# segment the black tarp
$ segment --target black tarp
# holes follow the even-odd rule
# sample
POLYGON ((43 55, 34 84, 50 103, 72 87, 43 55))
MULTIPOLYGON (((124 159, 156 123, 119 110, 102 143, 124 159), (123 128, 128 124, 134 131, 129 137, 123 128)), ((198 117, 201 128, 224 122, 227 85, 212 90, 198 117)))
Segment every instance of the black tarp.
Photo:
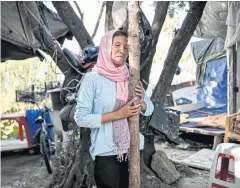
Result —
MULTIPOLYGON (((24 14, 33 14, 36 18, 41 19, 40 12, 33 11, 27 9, 26 2, 8 1, 2 1, 1 4, 1 62, 8 60, 18 60, 25 59, 31 57, 36 56, 35 51, 42 46, 41 45, 34 35, 24 14)), ((68 37, 72 37, 72 36, 67 27, 62 21, 59 17, 58 14, 49 9, 43 4, 41 4, 41 10, 39 7, 38 11, 42 11, 45 15, 47 20, 48 26, 53 37, 62 41, 62 38, 68 37)), ((39 20, 39 23, 43 24, 44 22, 39 20)), ((39 2, 34 2, 38 4, 39 6, 39 2)))

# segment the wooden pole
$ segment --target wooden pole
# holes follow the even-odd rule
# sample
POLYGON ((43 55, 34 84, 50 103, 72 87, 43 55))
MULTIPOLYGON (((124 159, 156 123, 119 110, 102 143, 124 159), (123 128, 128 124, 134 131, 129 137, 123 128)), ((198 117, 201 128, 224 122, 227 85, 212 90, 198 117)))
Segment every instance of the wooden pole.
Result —
MULTIPOLYGON (((139 6, 137 1, 129 1, 128 4, 128 15, 129 23, 128 30, 129 38, 128 36, 129 54, 129 58, 130 78, 129 91, 130 97, 137 97, 135 96, 135 92, 134 90, 138 84, 140 79, 140 56, 139 33, 139 15, 140 11, 139 6)), ((129 119, 130 125, 129 124, 130 132, 130 152, 129 169, 130 173, 129 180, 129 188, 140 188, 140 150, 139 127, 139 115, 132 117, 129 119)))
POLYGON ((228 50, 228 55, 227 53, 228 59, 228 113, 229 115, 235 113, 236 113, 237 109, 236 108, 236 90, 235 92, 236 86, 236 44, 229 49, 228 50))

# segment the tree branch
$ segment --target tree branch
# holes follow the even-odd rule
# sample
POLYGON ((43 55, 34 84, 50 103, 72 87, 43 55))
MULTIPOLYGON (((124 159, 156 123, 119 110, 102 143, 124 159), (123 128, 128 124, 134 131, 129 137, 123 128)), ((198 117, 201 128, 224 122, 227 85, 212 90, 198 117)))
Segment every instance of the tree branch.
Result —
POLYGON ((105 33, 113 29, 114 29, 112 14, 113 1, 107 1, 106 4, 106 8, 105 23, 105 33))
POLYGON ((163 24, 164 24, 168 9, 169 3, 169 1, 158 1, 156 6, 155 13, 152 25, 152 31, 154 42, 152 43, 152 47, 155 48, 155 52, 156 50, 156 46, 158 42, 158 40, 163 24))
MULTIPOLYGON (((156 52, 156 48, 161 30, 162 30, 162 27, 165 21, 169 4, 169 1, 158 1, 157 4, 155 11, 154 19, 152 25, 152 36, 153 34, 152 41, 152 45, 148 58, 142 63, 147 65, 145 67, 141 72, 141 78, 145 80, 148 84, 149 82, 150 73, 154 56, 156 52)), ((145 88, 147 88, 147 86, 145 83, 145 88)))
POLYGON ((52 1, 53 6, 55 7, 58 12, 59 15, 72 33, 78 42, 81 48, 82 49, 89 45, 94 45, 93 41, 92 41, 91 37, 87 31, 83 23, 78 17, 72 8, 69 2, 65 1, 52 1))
POLYGON ((180 30, 178 32, 176 36, 173 40, 169 49, 168 54, 165 60, 163 69, 161 75, 155 88, 153 92, 152 99, 153 102, 157 102, 163 105, 167 93, 169 88, 170 88, 178 63, 194 32, 200 19, 201 19, 204 8, 206 4, 206 2, 200 1, 202 2, 194 1, 193 1, 190 6, 190 10, 189 10, 187 15, 184 20, 180 30))
POLYGON ((105 4, 106 4, 106 2, 102 2, 102 4, 99 14, 98 19, 96 23, 94 31, 92 35, 92 39, 94 39, 95 36, 98 29, 99 24, 101 19, 105 4))
POLYGON ((84 22, 84 13, 81 12, 81 10, 76 1, 74 1, 74 3, 80 15, 82 22, 83 24, 84 22))

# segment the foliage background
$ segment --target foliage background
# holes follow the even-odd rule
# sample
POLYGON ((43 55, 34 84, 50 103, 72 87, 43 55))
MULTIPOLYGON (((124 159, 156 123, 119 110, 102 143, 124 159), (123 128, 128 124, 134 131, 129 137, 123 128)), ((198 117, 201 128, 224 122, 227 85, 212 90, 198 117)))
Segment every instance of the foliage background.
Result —
MULTIPOLYGON (((16 102, 16 97, 15 90, 23 90, 29 88, 32 84, 43 87, 45 82, 47 83, 51 81, 55 82, 60 81, 56 79, 58 74, 54 74, 60 72, 53 61, 52 63, 49 56, 48 58, 42 61, 37 57, 31 58, 24 60, 17 61, 11 60, 1 63, 0 73, 1 79, 1 99, 0 97, 1 108, 0 110, 1 114, 6 113, 16 113, 25 115, 25 109, 37 109, 37 105, 26 103, 20 102, 16 102)), ((1 135, 1 140, 12 139, 18 139, 18 124, 14 121, 0 121, 1 135)), ((52 107, 52 106, 49 94, 46 99, 39 103, 40 107, 45 103, 48 107, 52 107)))

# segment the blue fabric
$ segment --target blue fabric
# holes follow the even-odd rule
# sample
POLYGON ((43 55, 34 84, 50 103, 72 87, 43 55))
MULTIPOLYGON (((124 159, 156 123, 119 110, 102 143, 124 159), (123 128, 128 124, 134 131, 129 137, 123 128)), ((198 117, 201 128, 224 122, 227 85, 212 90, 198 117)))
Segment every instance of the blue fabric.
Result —
POLYGON ((40 127, 40 125, 36 124, 35 125, 35 121, 40 115, 40 111, 35 109, 27 109, 26 112, 26 118, 28 126, 28 133, 31 144, 33 144, 34 143, 33 138, 34 134, 35 135, 37 131, 40 127))
MULTIPOLYGON (((113 141, 113 133, 112 122, 105 123, 104 125, 101 125, 101 118, 102 114, 107 113, 113 111, 116 99, 116 83, 105 77, 95 72, 90 72, 85 75, 78 93, 76 109, 74 118, 79 127, 86 127, 91 129, 91 142, 90 153, 93 159, 98 155, 116 155, 113 151, 114 142, 113 141)), ((145 100, 147 107, 145 113, 140 112, 146 116, 150 116, 154 109, 154 107, 150 99, 145 95, 145 100)), ((143 149, 144 139, 143 135, 140 133, 140 149, 143 149)))
POLYGON ((197 97, 199 102, 203 102, 205 108, 219 108, 227 105, 227 62, 226 57, 219 59, 208 62, 206 70, 202 87, 198 88, 198 93, 197 97))
MULTIPOLYGON (((27 109, 25 114, 28 126, 28 133, 31 144, 35 143, 34 142, 33 137, 36 133, 39 128, 40 130, 40 126, 39 124, 35 124, 35 120, 41 115, 41 113, 39 109, 27 109)), ((49 112, 46 117, 46 123, 48 124, 52 124, 52 121, 50 117, 50 116, 49 112)), ((53 136, 54 132, 53 127, 50 131, 50 135, 52 134, 53 136)))
POLYGON ((228 109, 227 110, 227 106, 223 106, 225 107, 211 109, 207 108, 204 108, 197 110, 196 111, 208 114, 209 115, 215 115, 223 113, 226 113, 228 109))

